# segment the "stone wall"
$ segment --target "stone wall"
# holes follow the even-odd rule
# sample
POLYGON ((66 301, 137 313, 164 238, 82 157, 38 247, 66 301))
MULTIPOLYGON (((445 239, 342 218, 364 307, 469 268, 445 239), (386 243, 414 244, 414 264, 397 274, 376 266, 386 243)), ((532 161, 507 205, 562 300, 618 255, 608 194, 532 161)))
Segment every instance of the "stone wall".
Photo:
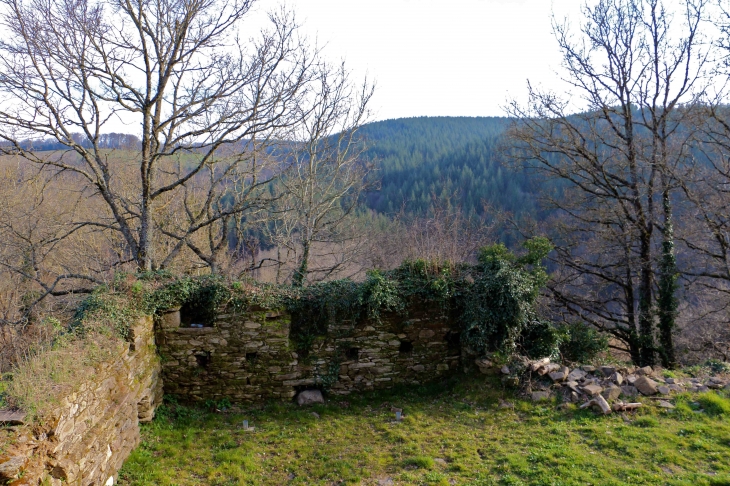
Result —
POLYGON ((116 351, 115 357, 99 366, 94 374, 71 394, 62 399, 58 408, 37 424, 3 429, 4 439, 10 445, 0 457, 0 483, 16 476, 22 470, 21 477, 10 482, 13 486, 42 484, 103 485, 113 484, 118 470, 140 440, 139 423, 152 420, 155 409, 162 397, 159 360, 155 348, 152 318, 144 318, 131 327, 130 339, 116 351))
POLYGON ((182 327, 179 309, 170 311, 158 322, 157 339, 162 364, 165 392, 189 400, 221 400, 257 402, 269 399, 291 399, 300 390, 310 388, 326 388, 330 394, 343 395, 359 391, 388 388, 401 383, 416 384, 434 380, 459 368, 460 349, 447 317, 437 309, 412 305, 407 317, 386 314, 379 322, 369 321, 357 324, 337 323, 330 326, 326 336, 315 340, 306 356, 296 351, 297 347, 290 339, 290 316, 281 312, 251 311, 237 314, 223 309, 211 327, 182 327))

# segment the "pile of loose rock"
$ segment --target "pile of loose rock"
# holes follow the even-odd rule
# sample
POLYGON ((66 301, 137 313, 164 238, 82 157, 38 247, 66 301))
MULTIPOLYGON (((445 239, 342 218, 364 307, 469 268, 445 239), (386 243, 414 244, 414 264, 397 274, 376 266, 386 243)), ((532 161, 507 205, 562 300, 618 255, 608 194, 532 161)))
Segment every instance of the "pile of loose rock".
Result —
MULTIPOLYGON (((642 405, 634 400, 639 396, 658 398, 657 406, 673 409, 673 404, 663 398, 669 399, 672 394, 687 392, 705 392, 711 390, 730 389, 730 377, 709 376, 701 378, 665 378, 661 368, 647 366, 642 368, 607 366, 596 367, 588 365, 571 368, 543 359, 541 360, 521 363, 520 367, 523 375, 520 380, 524 385, 524 389, 533 401, 547 400, 556 395, 562 396, 565 402, 582 403, 582 409, 594 405, 606 414, 616 411, 634 410, 642 405)), ((514 380, 515 372, 507 365, 500 370, 506 381, 514 380)), ((476 363, 482 368, 486 363, 482 360, 476 363)))

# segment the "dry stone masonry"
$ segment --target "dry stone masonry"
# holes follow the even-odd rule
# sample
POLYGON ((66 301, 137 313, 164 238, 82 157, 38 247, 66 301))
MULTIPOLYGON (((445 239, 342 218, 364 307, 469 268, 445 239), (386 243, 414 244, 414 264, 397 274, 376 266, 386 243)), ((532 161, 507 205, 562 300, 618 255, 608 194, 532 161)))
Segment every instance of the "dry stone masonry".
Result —
POLYGON ((346 395, 353 392, 389 388, 400 383, 416 384, 435 380, 458 369, 460 362, 460 347, 446 316, 436 309, 413 306, 406 317, 395 315, 384 316, 380 321, 368 321, 361 323, 332 323, 325 336, 316 338, 304 354, 290 338, 291 320, 287 313, 252 310, 238 314, 223 308, 211 327, 183 325, 179 310, 172 310, 164 314, 158 325, 157 340, 162 362, 165 392, 189 400, 217 400, 225 398, 235 402, 255 402, 271 399, 291 399, 303 389, 322 388, 334 395, 346 395))
POLYGON ((0 485, 8 481, 12 486, 45 484, 54 486, 64 484, 84 486, 114 484, 117 473, 124 461, 140 441, 139 423, 152 420, 155 409, 162 399, 159 359, 156 353, 152 317, 142 319, 131 327, 129 342, 119 348, 112 359, 102 364, 94 375, 61 401, 57 409, 33 426, 22 426, 24 419, 22 414, 15 414, 14 421, 5 423, 17 427, 1 429, 0 441, 10 446, 0 454, 0 485))
MULTIPOLYGON (((607 413, 633 410, 643 405, 634 399, 638 394, 658 398, 657 407, 672 408, 671 394, 686 391, 697 392, 730 387, 729 380, 720 377, 675 379, 666 377, 658 369, 580 366, 572 369, 545 359, 498 366, 487 357, 478 359, 460 347, 457 329, 439 309, 412 302, 407 315, 392 314, 361 322, 331 322, 323 336, 312 337, 305 344, 293 338, 291 316, 281 311, 249 309, 244 312, 222 307, 210 323, 194 323, 178 309, 170 309, 156 320, 144 318, 132 325, 129 342, 62 401, 56 410, 38 424, 24 425, 23 413, 0 412, 0 484, 23 485, 113 485, 120 466, 140 441, 139 423, 151 420, 164 392, 188 401, 262 402, 266 400, 291 400, 296 396, 300 404, 321 402, 322 390, 333 396, 386 388, 399 384, 418 384, 436 380, 460 370, 462 362, 473 361, 482 373, 502 373, 505 384, 526 384, 527 395, 538 402, 557 396, 607 413)), ((500 409, 513 406, 507 402, 500 402, 500 409)))

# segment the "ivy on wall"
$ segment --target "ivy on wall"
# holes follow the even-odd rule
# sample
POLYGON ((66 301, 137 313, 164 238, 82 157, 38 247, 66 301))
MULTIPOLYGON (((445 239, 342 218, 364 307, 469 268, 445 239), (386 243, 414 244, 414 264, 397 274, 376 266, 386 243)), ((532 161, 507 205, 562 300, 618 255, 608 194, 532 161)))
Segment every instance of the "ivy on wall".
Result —
POLYGON ((230 282, 219 276, 177 277, 165 272, 119 275, 109 287, 98 289, 78 310, 75 326, 82 328, 84 320, 91 315, 102 315, 114 323, 111 327, 124 336, 126 322, 136 314, 158 314, 170 308, 185 306, 200 320, 211 322, 223 308, 239 312, 262 310, 286 310, 291 316, 290 337, 298 351, 306 355, 317 338, 335 332, 342 338, 356 326, 368 320, 380 321, 388 312, 407 317, 408 309, 415 303, 427 304, 438 309, 458 327, 460 342, 477 354, 496 352, 511 354, 517 352, 533 357, 556 355, 561 342, 565 340, 565 331, 540 317, 536 309, 541 288, 547 283, 548 275, 542 261, 553 248, 546 238, 534 238, 524 242, 522 255, 516 255, 500 244, 483 248, 476 265, 420 260, 407 261, 391 271, 370 270, 362 283, 347 279, 313 284, 304 288, 260 283, 252 280, 230 282))

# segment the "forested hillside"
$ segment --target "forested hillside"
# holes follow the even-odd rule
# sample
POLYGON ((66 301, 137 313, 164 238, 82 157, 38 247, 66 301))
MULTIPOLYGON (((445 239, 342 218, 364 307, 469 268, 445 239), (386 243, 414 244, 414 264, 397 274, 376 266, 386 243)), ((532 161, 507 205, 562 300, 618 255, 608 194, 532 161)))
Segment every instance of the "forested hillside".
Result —
POLYGON ((382 183, 380 191, 369 193, 367 205, 378 212, 393 213, 402 210, 419 214, 427 213, 435 199, 460 206, 465 213, 482 213, 486 204, 497 210, 505 210, 517 214, 536 214, 537 206, 534 195, 538 184, 528 173, 508 171, 499 163, 498 144, 510 122, 509 118, 489 117, 421 117, 381 121, 365 125, 361 131, 368 144, 366 155, 375 162, 382 183))

